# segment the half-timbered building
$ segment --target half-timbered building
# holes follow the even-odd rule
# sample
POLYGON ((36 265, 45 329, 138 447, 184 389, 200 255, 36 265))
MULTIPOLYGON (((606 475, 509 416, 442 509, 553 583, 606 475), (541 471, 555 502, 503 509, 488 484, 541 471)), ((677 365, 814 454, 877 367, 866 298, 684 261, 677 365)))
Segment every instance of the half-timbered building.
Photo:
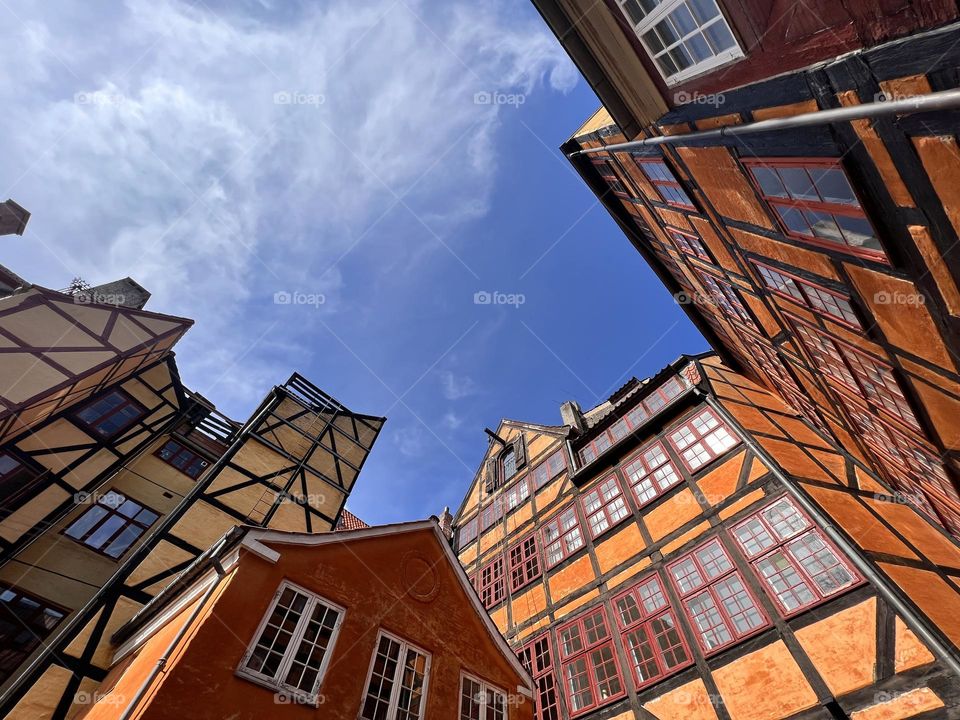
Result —
POLYGON ((141 309, 149 294, 129 279, 91 289, 76 282, 69 293, 31 285, 3 268, 0 298, 0 675, 0 716, 26 719, 71 717, 105 676, 110 663, 109 636, 235 524, 309 533, 329 531, 344 519, 344 504, 385 419, 353 412, 297 373, 269 391, 255 412, 243 423, 229 418, 181 382, 172 349, 193 321, 141 309))
POLYGON ((492 617, 536 681, 536 719, 745 720, 871 718, 960 718, 960 549, 941 527, 901 498, 862 459, 846 451, 762 386, 725 366, 717 354, 681 358, 646 381, 631 380, 600 405, 585 411, 572 401, 562 405, 560 426, 504 419, 490 435, 486 455, 455 517, 455 550, 492 617))

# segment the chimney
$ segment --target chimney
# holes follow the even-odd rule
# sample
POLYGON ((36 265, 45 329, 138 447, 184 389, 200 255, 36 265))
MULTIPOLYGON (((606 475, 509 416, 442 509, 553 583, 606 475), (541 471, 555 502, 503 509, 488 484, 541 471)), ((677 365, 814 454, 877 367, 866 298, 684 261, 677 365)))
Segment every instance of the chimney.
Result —
POLYGON ((11 234, 22 235, 31 214, 11 199, 9 199, 5 202, 0 204, 0 235, 6 235, 11 234))
POLYGON ((439 528, 448 539, 452 539, 453 531, 453 518, 447 506, 445 506, 438 520, 439 528))
POLYGON ((579 405, 576 401, 568 401, 561 404, 560 411, 562 422, 566 425, 579 432, 583 432, 583 418, 582 411, 579 405))

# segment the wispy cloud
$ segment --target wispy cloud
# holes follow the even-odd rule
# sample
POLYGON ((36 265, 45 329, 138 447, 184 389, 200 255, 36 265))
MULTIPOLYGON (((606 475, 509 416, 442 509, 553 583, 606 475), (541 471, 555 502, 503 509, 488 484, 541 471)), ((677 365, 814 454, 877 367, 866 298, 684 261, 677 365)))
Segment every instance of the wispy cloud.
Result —
POLYGON ((469 376, 457 374, 452 371, 440 371, 439 376, 443 396, 448 400, 458 400, 474 394, 478 391, 476 384, 469 376))

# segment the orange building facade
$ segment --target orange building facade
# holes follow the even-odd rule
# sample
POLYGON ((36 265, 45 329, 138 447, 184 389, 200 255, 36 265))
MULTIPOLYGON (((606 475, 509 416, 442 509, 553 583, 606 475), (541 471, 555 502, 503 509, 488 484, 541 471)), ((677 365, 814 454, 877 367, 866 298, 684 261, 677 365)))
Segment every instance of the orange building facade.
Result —
POLYGON ((322 534, 293 533, 245 527, 234 530, 192 566, 178 583, 166 590, 114 635, 114 665, 82 718, 86 720, 213 718, 323 718, 327 720, 532 720, 532 681, 488 617, 435 520, 322 534))
POLYGON ((769 390, 726 367, 717 356, 683 357, 647 381, 632 380, 599 406, 585 412, 571 402, 562 407, 563 424, 555 427, 505 419, 491 436, 485 459, 456 516, 456 549, 486 608, 535 679, 537 720, 598 719, 737 720, 960 717, 960 550, 947 533, 898 495, 861 460, 809 425, 769 390))

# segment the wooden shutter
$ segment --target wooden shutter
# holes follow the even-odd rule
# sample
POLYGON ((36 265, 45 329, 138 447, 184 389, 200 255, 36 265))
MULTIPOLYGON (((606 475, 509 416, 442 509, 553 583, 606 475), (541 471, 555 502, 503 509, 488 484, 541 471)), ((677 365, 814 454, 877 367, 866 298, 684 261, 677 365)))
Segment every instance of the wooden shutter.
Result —
POLYGON ((526 464, 526 458, 524 438, 522 431, 513 442, 514 458, 515 456, 517 471, 526 464))
POLYGON ((485 474, 485 488, 487 493, 491 493, 496 489, 498 484, 499 464, 498 458, 496 456, 486 461, 485 474))

